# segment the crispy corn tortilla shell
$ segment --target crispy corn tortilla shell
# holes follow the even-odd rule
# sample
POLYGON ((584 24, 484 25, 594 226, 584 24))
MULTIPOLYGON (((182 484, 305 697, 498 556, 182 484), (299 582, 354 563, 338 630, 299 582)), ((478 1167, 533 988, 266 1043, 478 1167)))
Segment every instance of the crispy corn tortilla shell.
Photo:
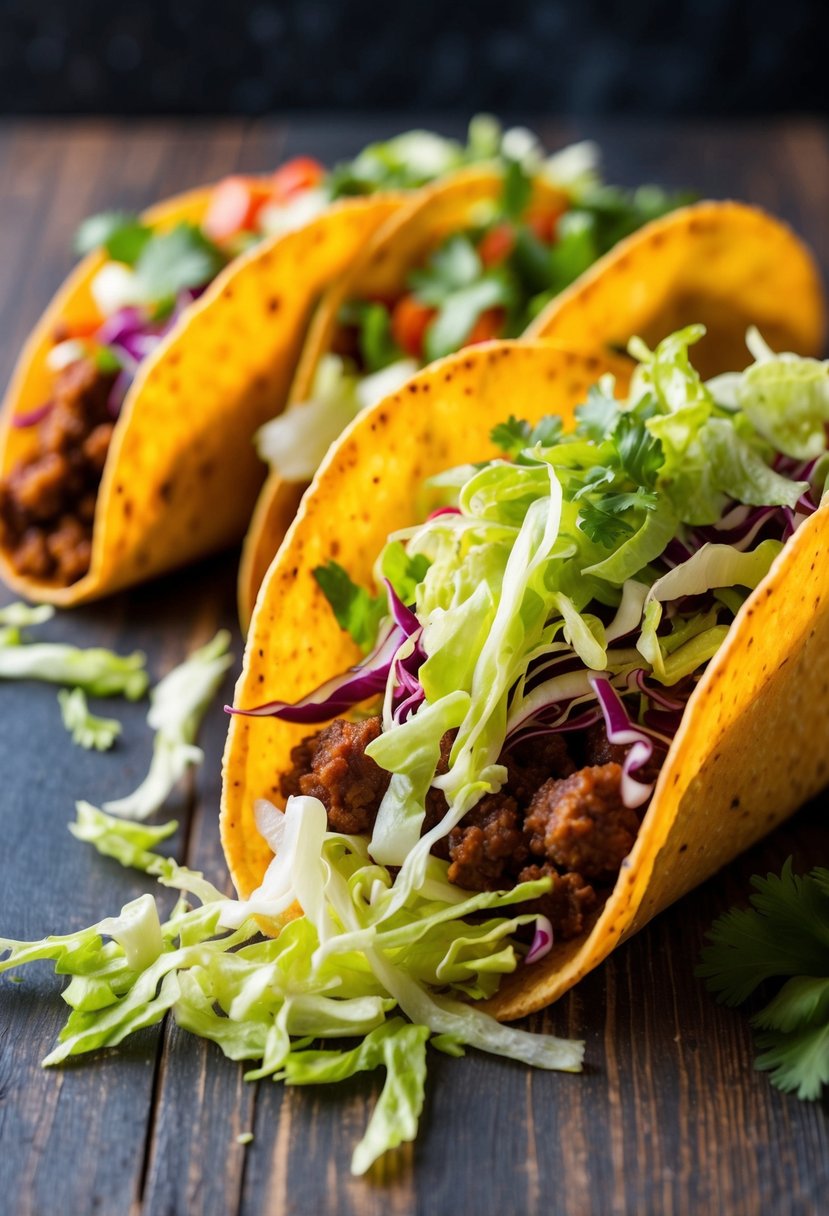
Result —
MULTIPOLYGON (((776 826, 829 781, 829 578, 825 558, 829 540, 829 506, 824 506, 800 527, 738 615, 724 645, 708 667, 690 701, 634 847, 590 934, 555 948, 546 959, 507 978, 488 1008, 502 1020, 523 1016, 554 1001, 650 919, 776 826)), ((234 703, 245 708, 273 699, 295 700, 358 659, 356 647, 339 628, 311 573, 314 567, 334 557, 360 582, 370 583, 372 565, 389 532, 414 521, 417 492, 424 478, 451 465, 492 456, 489 429, 511 413, 534 420, 553 410, 571 422, 573 409, 602 368, 598 358, 567 354, 544 343, 488 343, 427 368, 404 389, 355 421, 326 459, 267 576, 253 620, 234 703)), ((246 898, 259 883, 272 854, 254 827, 253 804, 261 796, 279 803, 279 775, 290 767, 290 750, 309 730, 268 718, 235 718, 231 722, 224 760, 221 823, 223 847, 237 891, 246 898)))
MULTIPOLYGON (((503 173, 488 167, 467 168, 422 190, 396 212, 352 264, 347 274, 335 282, 317 306, 290 391, 289 402, 296 405, 310 399, 320 359, 330 351, 338 326, 341 306, 351 299, 394 298, 404 293, 410 272, 424 263, 428 256, 450 236, 489 219, 503 191, 503 173)), ((238 584, 239 613, 243 628, 247 628, 262 581, 293 517, 291 509, 306 487, 284 482, 277 472, 270 470, 260 494, 244 544, 238 584)), ((542 178, 535 179, 527 210, 567 208, 568 196, 542 178)))
MULTIPOLYGON (((400 204, 402 195, 380 195, 336 203, 304 228, 267 240, 231 263, 185 313, 151 356, 144 360, 124 402, 110 448, 97 500, 90 570, 70 587, 21 576, 0 548, 0 573, 10 587, 28 598, 67 606, 91 600, 144 580, 238 541, 246 529, 264 473, 251 441, 256 430, 283 407, 314 303, 400 204)), ((53 300, 23 350, 4 402, 0 432, 0 474, 4 475, 35 448, 35 429, 14 430, 12 416, 35 408, 50 396, 52 377, 46 363, 57 323, 86 321, 96 313, 90 284, 105 258, 97 252, 82 261, 53 300)), ((145 220, 167 229, 182 221, 201 222, 209 204, 210 188, 184 194, 145 213, 145 220)))
POLYGON ((639 335, 652 347, 667 335, 692 322, 704 322, 709 332, 694 349, 694 365, 705 378, 730 370, 742 369, 750 360, 744 343, 748 325, 756 325, 773 349, 820 356, 825 332, 825 306, 819 274, 811 252, 786 224, 757 208, 735 201, 705 202, 678 210, 642 228, 614 248, 545 308, 528 330, 528 336, 547 339, 578 350, 624 350, 631 335, 639 335))
MULTIPOLYGON (((706 378, 748 364, 745 336, 748 325, 756 324, 772 348, 819 356, 825 331, 825 307, 819 275, 812 254, 788 226, 759 209, 737 202, 705 202, 677 210, 624 240, 548 305, 528 329, 527 336, 553 341, 568 349, 598 353, 623 352, 631 335, 640 335, 650 345, 690 322, 705 322, 709 332, 694 350, 695 364, 706 378)), ((469 226, 476 207, 497 196, 500 177, 476 169, 431 189, 396 214, 344 280, 333 289, 318 307, 291 389, 291 402, 308 400, 320 358, 330 347, 342 302, 359 295, 399 294, 410 269, 450 232, 469 226)), ((271 470, 264 485, 245 543, 239 583, 240 618, 246 627, 265 572, 290 523, 291 489, 271 470)))

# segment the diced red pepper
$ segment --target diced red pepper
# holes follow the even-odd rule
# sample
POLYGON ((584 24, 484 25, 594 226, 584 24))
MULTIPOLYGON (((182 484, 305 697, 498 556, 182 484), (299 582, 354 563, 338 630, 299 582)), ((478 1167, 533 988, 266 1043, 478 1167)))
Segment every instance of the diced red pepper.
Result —
POLYGON ((505 319, 504 309, 499 308, 492 308, 485 311, 479 316, 466 341, 465 345, 473 345, 499 337, 502 331, 505 319))
POLYGON ((274 172, 271 182, 273 199, 278 202, 286 200, 295 194, 319 185, 325 175, 325 168, 313 158, 305 156, 298 156, 288 161, 274 172))
POLYGON ((269 196, 269 189, 265 183, 239 176, 231 176, 220 182, 214 189, 202 227, 206 237, 216 241, 227 240, 240 232, 253 229, 259 211, 269 196))
POLYGON ((391 330, 395 343, 407 354, 419 360, 423 357, 425 334, 428 327, 436 314, 436 310, 425 305, 416 299, 414 295, 409 294, 401 298, 393 308, 391 320, 391 330))
POLYGON ((544 210, 538 209, 528 214, 525 220, 538 239, 545 244, 552 245, 557 238, 557 226, 559 220, 564 213, 565 208, 557 208, 544 210))
POLYGON ((478 246, 478 253, 484 267, 489 268, 502 264, 511 254, 515 245, 515 233, 512 225, 505 221, 496 225, 485 234, 478 246))

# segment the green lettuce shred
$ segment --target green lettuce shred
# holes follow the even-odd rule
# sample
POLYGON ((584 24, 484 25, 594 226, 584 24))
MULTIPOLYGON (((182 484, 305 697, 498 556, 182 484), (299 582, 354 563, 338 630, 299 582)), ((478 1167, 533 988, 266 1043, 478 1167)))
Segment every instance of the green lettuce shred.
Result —
POLYGON ((151 703, 147 718, 149 726, 155 730, 152 761, 146 778, 132 794, 105 804, 105 809, 117 815, 140 820, 146 819, 163 805, 177 783, 190 767, 201 764, 204 754, 195 742, 202 719, 219 688, 225 673, 234 661, 228 650, 231 636, 227 630, 220 630, 211 642, 197 650, 183 663, 168 673, 151 692, 151 703))
POLYGON ((119 720, 97 717, 89 709, 83 688, 76 688, 71 691, 63 689, 58 692, 58 697, 63 723, 77 745, 89 750, 105 751, 110 749, 123 729, 119 720))

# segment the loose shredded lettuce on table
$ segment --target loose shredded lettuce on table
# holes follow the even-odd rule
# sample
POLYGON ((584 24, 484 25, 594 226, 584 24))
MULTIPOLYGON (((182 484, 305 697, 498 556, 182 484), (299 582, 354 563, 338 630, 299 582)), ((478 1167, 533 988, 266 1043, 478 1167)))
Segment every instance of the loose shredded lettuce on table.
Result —
POLYGON ((220 630, 210 643, 199 649, 161 680, 150 694, 151 705, 147 717, 148 724, 155 732, 152 761, 146 778, 131 795, 106 803, 106 809, 117 815, 140 820, 147 818, 162 806, 176 784, 192 766, 201 764, 204 752, 194 744, 204 715, 220 686, 225 673, 232 664, 234 658, 228 651, 231 636, 227 630, 220 630))
POLYGON ((58 692, 58 700, 61 711, 63 723, 77 745, 89 750, 105 751, 110 749, 123 729, 119 720, 99 717, 93 714, 89 708, 83 688, 76 688, 71 691, 63 689, 58 692))
POLYGON ((546 1069, 580 1070, 584 1045, 503 1026, 459 997, 487 997, 520 961, 512 933, 534 917, 514 914, 513 904, 537 896, 550 880, 528 883, 508 894, 487 893, 468 897, 446 880, 446 864, 432 858, 425 886, 380 930, 375 924, 377 902, 392 883, 388 870, 371 862, 364 840, 326 832, 324 809, 312 799, 293 799, 283 817, 273 806, 259 813, 269 838, 281 833, 285 845, 258 893, 246 905, 227 899, 204 878, 154 851, 177 825, 154 827, 121 821, 81 802, 72 833, 108 856, 157 876, 163 884, 194 895, 201 903, 193 908, 182 896, 164 921, 149 893, 128 903, 119 914, 75 933, 27 943, 0 938, 0 974, 35 960, 49 959, 70 982, 61 995, 72 1009, 54 1050, 44 1059, 45 1066, 122 1042, 132 1031, 158 1023, 169 1011, 180 1027, 212 1040, 231 1059, 249 1061, 248 1080, 270 1076, 291 1085, 325 1084, 383 1066, 387 1079, 352 1161, 353 1172, 363 1174, 382 1153, 415 1137, 424 1098, 428 1040, 451 1054, 462 1054, 465 1043, 546 1069), (312 913, 288 921, 276 937, 262 938, 251 910, 273 910, 312 883, 321 868, 325 879, 312 913), (463 919, 472 909, 489 914, 471 925, 463 919), (372 944, 356 949, 355 939, 372 944))

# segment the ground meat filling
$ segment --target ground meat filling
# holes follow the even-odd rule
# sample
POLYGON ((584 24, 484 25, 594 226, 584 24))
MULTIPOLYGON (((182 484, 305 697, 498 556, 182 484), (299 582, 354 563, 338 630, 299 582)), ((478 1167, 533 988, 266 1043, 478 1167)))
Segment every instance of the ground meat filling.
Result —
POLYGON ((390 781, 390 775, 365 754, 366 747, 381 733, 381 719, 376 716, 356 722, 338 718, 313 737, 302 741, 291 753, 293 769, 281 779, 281 792, 284 797, 299 794, 318 798, 327 809, 330 830, 347 834, 370 834, 381 802, 390 781))
POLYGON ((550 779, 539 788, 531 801, 524 825, 529 835, 529 847, 533 854, 551 862, 562 870, 580 873, 591 879, 608 879, 616 873, 635 842, 639 821, 635 811, 625 806, 621 796, 622 767, 614 762, 601 766, 584 768, 563 779, 550 779))
MULTIPOLYGON (((578 768, 562 735, 551 735, 523 743, 500 756, 509 780, 498 793, 485 796, 450 832, 433 851, 449 862, 448 879, 464 889, 480 891, 509 889, 518 883, 552 875, 553 890, 533 904, 531 910, 549 916, 557 940, 565 940, 583 933, 600 900, 595 886, 610 885, 634 843, 639 825, 638 815, 621 801, 621 766, 616 760, 578 768)), ((318 797, 326 807, 331 830, 369 835, 391 776, 364 754, 367 745, 381 733, 379 716, 356 722, 337 719, 316 735, 305 739, 291 751, 292 770, 281 779, 281 795, 304 794, 318 797)), ((442 790, 432 788, 427 796, 424 832, 440 822, 448 807, 442 790)), ((582 743, 583 755, 602 757, 610 746, 602 728, 582 743)), ((456 731, 444 734, 435 775, 446 774, 456 731)))
POLYGON ((87 573, 91 555, 92 528, 98 489, 114 427, 107 405, 114 377, 99 370, 94 362, 85 358, 67 366, 55 378, 53 399, 48 413, 37 426, 37 451, 15 466, 0 483, 0 539, 18 573, 68 586, 87 573))
POLYGON ((514 885, 514 879, 505 882, 505 875, 514 873, 528 859, 528 851, 520 813, 516 802, 512 797, 499 794, 487 795, 449 834, 449 880, 466 889, 477 890, 495 890, 514 885))

